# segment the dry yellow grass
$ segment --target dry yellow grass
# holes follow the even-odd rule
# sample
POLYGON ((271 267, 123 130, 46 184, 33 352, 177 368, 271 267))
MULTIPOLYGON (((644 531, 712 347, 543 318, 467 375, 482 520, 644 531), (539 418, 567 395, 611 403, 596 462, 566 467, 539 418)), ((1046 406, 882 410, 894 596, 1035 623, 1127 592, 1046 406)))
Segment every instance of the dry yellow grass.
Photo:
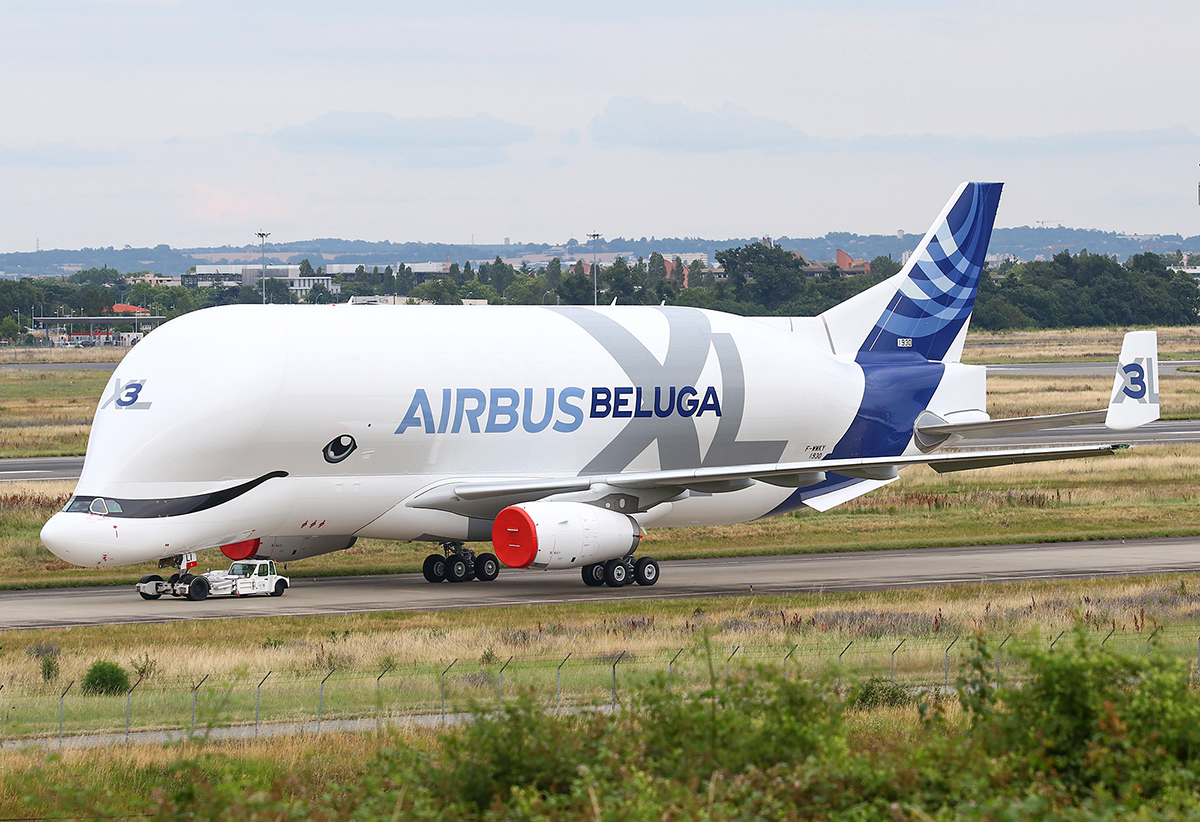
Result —
POLYGON ((73 363, 118 362, 133 348, 120 346, 105 346, 89 348, 42 348, 8 347, 0 348, 0 363, 73 363))
MULTIPOLYGON (((988 413, 994 418, 1064 413, 1100 409, 1107 406, 1112 388, 1112 377, 1045 377, 1000 375, 992 374, 987 379, 987 395, 988 413)), ((1200 417, 1200 376, 1162 376, 1159 384, 1163 418, 1192 419, 1200 417)))
MULTIPOLYGON (((1138 329, 1131 328, 1093 328, 998 332, 969 331, 962 360, 973 363, 1005 363, 1063 361, 1115 361, 1125 332, 1138 329)), ((1159 355, 1165 359, 1200 359, 1200 326, 1158 328, 1159 355)))
POLYGON ((629 660, 659 665, 681 648, 697 650, 698 639, 707 633, 721 661, 737 645, 743 661, 778 659, 779 651, 800 643, 795 660, 826 663, 851 639, 859 657, 908 639, 903 663, 910 670, 934 669, 950 639, 982 632, 998 639, 1008 634, 1052 637, 1081 621, 1094 631, 1116 630, 1113 647, 1143 644, 1155 627, 1166 627, 1194 653, 1200 588, 1187 574, 1150 578, 979 585, 911 591, 775 596, 508 607, 480 610, 224 620, 165 625, 144 625, 0 632, 0 675, 16 689, 40 689, 39 660, 26 650, 47 642, 60 649, 60 681, 78 680, 93 661, 104 657, 131 668, 148 660, 154 665, 145 682, 152 688, 197 681, 206 674, 218 679, 256 680, 269 669, 277 675, 316 675, 333 669, 376 674, 389 664, 433 669, 457 658, 463 668, 496 668, 512 655, 519 664, 562 659, 570 652, 581 662, 627 653, 629 660))

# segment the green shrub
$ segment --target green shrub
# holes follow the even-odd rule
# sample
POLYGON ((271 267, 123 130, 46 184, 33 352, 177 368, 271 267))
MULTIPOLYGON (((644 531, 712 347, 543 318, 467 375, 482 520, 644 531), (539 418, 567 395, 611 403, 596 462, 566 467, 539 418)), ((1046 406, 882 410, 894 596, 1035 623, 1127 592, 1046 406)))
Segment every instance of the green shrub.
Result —
POLYGON ((862 710, 870 710, 882 707, 904 707, 913 704, 914 700, 912 695, 902 686, 882 677, 871 677, 851 689, 850 695, 850 705, 853 709, 862 710))
POLYGON ((481 810, 488 809, 496 796, 506 800, 514 787, 529 787, 543 794, 562 794, 569 790, 577 778, 580 765, 595 766, 616 733, 613 720, 602 714, 557 716, 539 705, 534 695, 524 692, 515 700, 507 702, 501 712, 478 710, 473 720, 465 728, 449 733, 442 738, 443 751, 440 766, 432 771, 437 792, 460 800, 481 810))
POLYGON ((97 660, 88 669, 81 684, 81 689, 85 694, 104 695, 116 695, 123 694, 129 690, 130 684, 129 676, 125 669, 116 663, 104 660, 97 660))
POLYGON ((57 680, 60 671, 57 657, 53 655, 43 655, 40 662, 41 674, 43 681, 48 683, 57 680))
POLYGON ((1126 655, 1104 649, 1081 623, 1070 647, 1063 643, 1054 651, 1036 647, 1016 652, 1029 663, 1029 677, 1018 686, 997 688, 994 698, 964 705, 972 712, 975 729, 993 756, 1003 759, 1018 777, 1034 781, 1050 773, 1073 795, 1106 794, 1133 803, 1174 791, 1193 791, 1196 771, 1200 769, 1200 701, 1190 687, 1189 663, 1160 656, 1126 655))

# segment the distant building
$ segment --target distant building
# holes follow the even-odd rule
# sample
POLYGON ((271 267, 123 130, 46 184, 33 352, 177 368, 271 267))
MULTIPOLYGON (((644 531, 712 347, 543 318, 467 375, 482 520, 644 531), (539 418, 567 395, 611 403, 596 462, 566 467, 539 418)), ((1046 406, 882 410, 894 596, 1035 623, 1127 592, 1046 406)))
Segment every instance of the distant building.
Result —
MULTIPOLYGON (((222 287, 255 286, 263 277, 263 267, 259 265, 238 264, 197 265, 194 274, 183 275, 182 285, 193 288, 202 287, 222 287)), ((287 280, 289 290, 302 300, 315 284, 322 283, 332 294, 340 293, 340 286, 334 283, 331 276, 320 276, 300 277, 300 265, 285 265, 271 264, 266 267, 266 277, 287 280)))
POLYGON ((149 309, 129 304, 118 303, 113 305, 108 313, 124 315, 148 316, 152 313, 149 309))
POLYGON ((836 249, 836 254, 835 263, 840 271, 845 274, 861 274, 870 272, 870 264, 864 260, 852 258, 848 253, 841 249, 836 249))

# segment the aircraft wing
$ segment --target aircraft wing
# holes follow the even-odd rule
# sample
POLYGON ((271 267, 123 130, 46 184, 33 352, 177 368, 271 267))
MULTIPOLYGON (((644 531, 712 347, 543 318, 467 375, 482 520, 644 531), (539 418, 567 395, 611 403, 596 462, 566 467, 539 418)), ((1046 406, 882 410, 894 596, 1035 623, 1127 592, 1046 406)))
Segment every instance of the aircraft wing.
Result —
POLYGON ((427 490, 408 502, 411 507, 436 509, 476 516, 493 515, 508 505, 559 496, 591 493, 601 497, 611 494, 626 494, 638 499, 634 510, 644 510, 688 490, 709 493, 736 491, 760 481, 783 487, 802 487, 822 482, 828 473, 868 480, 888 481, 896 478, 901 467, 925 463, 940 473, 1032 462, 1112 455, 1117 450, 1128 447, 1123 445, 1104 445, 1031 449, 1015 449, 868 458, 811 460, 798 462, 607 474, 588 476, 502 480, 462 480, 445 483, 427 490))

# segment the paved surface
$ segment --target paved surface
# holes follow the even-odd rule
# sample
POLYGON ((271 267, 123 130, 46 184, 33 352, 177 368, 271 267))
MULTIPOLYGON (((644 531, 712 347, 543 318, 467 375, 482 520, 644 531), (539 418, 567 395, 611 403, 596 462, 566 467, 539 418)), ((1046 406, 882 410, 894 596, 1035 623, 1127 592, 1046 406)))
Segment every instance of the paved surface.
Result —
POLYGON ((564 603, 600 600, 613 601, 781 593, 892 589, 935 585, 1200 571, 1200 538, 1138 540, 998 546, 713 559, 663 562, 661 581, 654 587, 587 588, 576 571, 541 572, 504 570, 495 583, 429 584, 418 574, 319 579, 293 577, 293 586, 282 599, 259 597, 210 599, 199 603, 166 597, 156 601, 142 600, 130 586, 0 592, 0 618, 7 629, 265 616, 298 616, 402 610, 433 610, 564 603))
POLYGON ((42 458, 0 459, 0 482, 59 479, 77 479, 80 475, 84 461, 83 457, 46 457, 42 458))
POLYGON ((146 744, 163 745, 190 740, 247 740, 328 732, 386 732, 389 728, 416 727, 432 728, 445 724, 462 724, 474 715, 461 713, 447 713, 444 719, 440 713, 431 715, 413 715, 385 717, 378 721, 374 718, 366 718, 316 721, 262 723, 258 726, 250 725, 238 725, 207 728, 197 727, 195 734, 186 729, 98 733, 82 735, 71 735, 8 740, 0 744, 4 750, 20 750, 34 748, 89 748, 123 744, 146 744))

